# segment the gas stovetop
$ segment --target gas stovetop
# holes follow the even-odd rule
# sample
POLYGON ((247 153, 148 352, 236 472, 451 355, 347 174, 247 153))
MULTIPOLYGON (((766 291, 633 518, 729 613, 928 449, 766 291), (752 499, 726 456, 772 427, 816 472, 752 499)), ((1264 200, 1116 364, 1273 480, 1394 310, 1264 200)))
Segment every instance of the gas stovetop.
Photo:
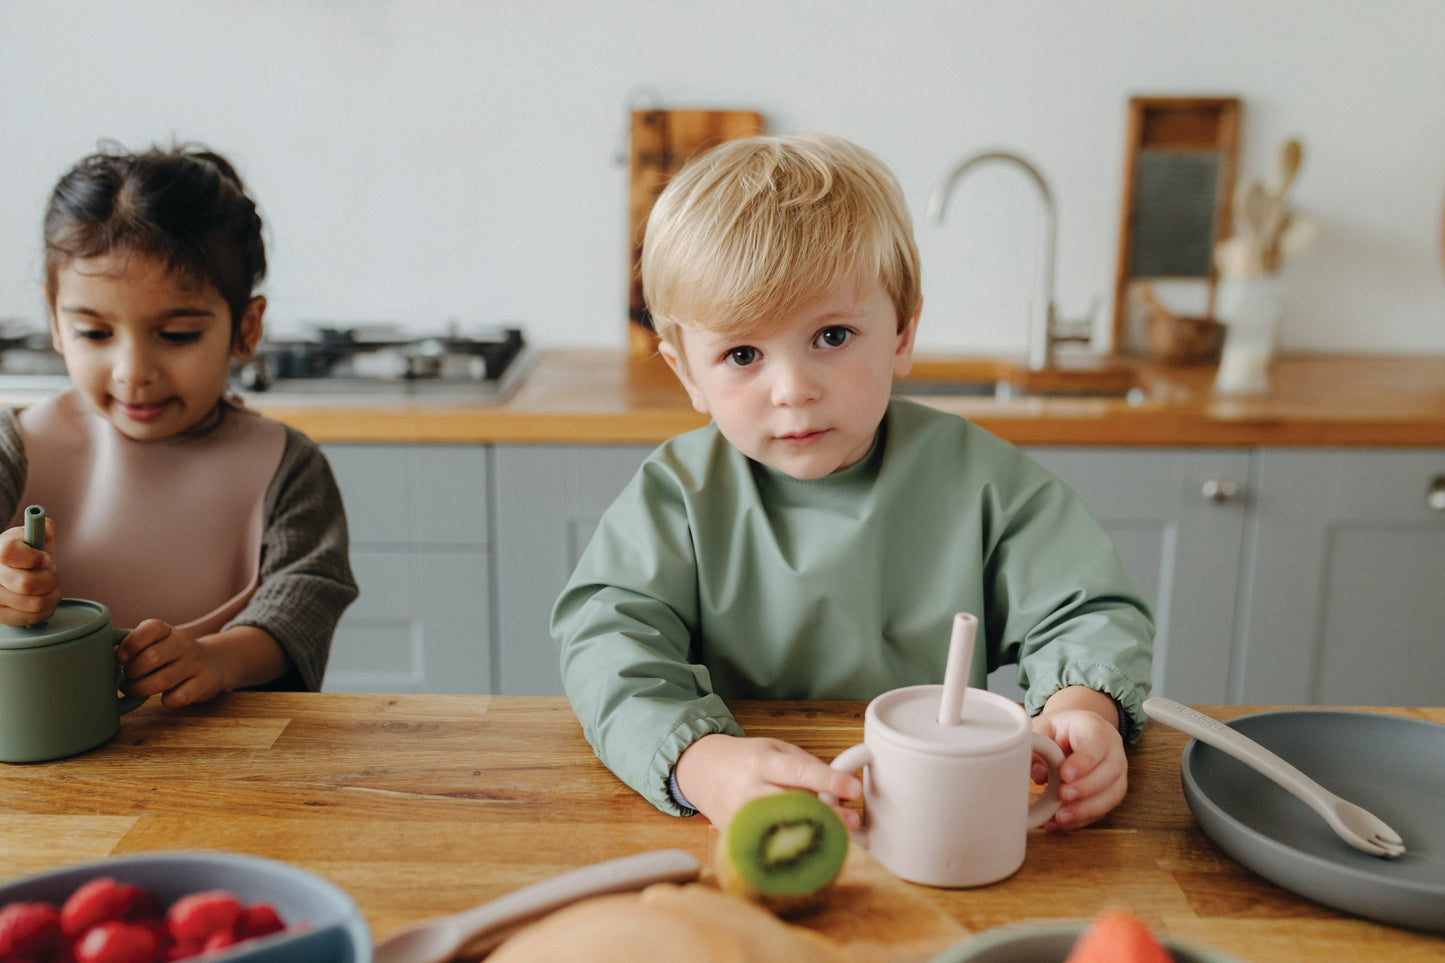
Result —
MULTIPOLYGON (((244 396, 281 401, 297 395, 320 400, 345 396, 381 400, 391 397, 455 402, 498 403, 510 396, 530 368, 535 356, 518 328, 500 327, 461 334, 455 330, 434 337, 377 325, 351 327, 316 325, 301 335, 276 338, 264 337, 253 359, 234 365, 231 386, 244 396)), ((52 350, 48 334, 7 334, 0 329, 0 392, 52 391, 69 386, 62 359, 52 350)))
POLYGON ((284 339, 263 338, 255 358, 238 366, 236 382, 244 393, 275 393, 445 396, 449 398, 509 394, 526 370, 530 355, 520 328, 499 328, 463 336, 455 332, 425 337, 382 327, 347 328, 320 326, 312 336, 284 339))

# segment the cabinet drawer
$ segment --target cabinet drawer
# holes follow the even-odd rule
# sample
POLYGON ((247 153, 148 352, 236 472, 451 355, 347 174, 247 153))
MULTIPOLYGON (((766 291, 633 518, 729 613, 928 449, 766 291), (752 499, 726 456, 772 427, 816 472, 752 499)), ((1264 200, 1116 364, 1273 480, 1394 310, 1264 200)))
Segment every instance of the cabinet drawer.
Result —
POLYGON ((493 656, 490 635, 489 563, 485 554, 461 551, 403 553, 360 549, 352 552, 352 564, 361 594, 342 619, 334 639, 324 688, 328 691, 468 693, 491 692, 493 656))
POLYGON ((409 490, 410 475, 406 450, 396 446, 348 445, 326 445, 323 449, 341 491, 347 515, 349 535, 352 542, 381 542, 404 543, 408 538, 409 526, 407 508, 411 500, 409 490))
POLYGON ((588 449, 569 449, 565 464, 570 515, 596 519, 602 515, 629 481, 652 450, 654 446, 608 446, 588 449))
POLYGON ((324 448, 343 495, 352 542, 364 543, 470 545, 487 543, 489 536, 486 490, 489 471, 489 454, 485 446, 357 445, 335 444, 324 448))
POLYGON ((1445 510, 1433 509, 1427 500, 1433 488, 1445 488, 1445 451, 1419 451, 1364 452, 1352 451, 1317 455, 1325 461, 1320 470, 1332 481, 1328 495, 1330 514, 1362 520, 1395 520, 1424 523, 1433 520, 1445 526, 1445 510))

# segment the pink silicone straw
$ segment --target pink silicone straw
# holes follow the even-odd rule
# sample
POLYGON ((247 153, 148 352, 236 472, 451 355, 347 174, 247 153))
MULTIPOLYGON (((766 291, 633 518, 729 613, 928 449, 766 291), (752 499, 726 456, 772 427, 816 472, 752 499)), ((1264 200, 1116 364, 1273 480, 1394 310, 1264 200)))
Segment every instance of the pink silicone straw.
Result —
POLYGON ((967 613, 957 613, 954 618, 945 671, 944 682, 938 721, 939 725, 954 725, 961 723, 964 698, 971 667, 973 651, 978 621, 974 615, 967 613))

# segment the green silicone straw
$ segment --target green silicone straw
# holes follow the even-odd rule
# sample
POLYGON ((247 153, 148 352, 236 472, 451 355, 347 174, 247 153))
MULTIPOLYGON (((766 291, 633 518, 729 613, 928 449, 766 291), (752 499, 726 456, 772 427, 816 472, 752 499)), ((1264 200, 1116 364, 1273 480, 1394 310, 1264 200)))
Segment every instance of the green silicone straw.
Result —
POLYGON ((31 505, 26 508, 24 518, 25 540, 29 546, 40 551, 45 551, 45 509, 39 505, 31 505))
MULTIPOLYGON (((26 544, 39 551, 45 551, 45 509, 39 505, 31 505, 26 508, 24 515, 24 531, 26 544)), ((43 620, 26 627, 30 629, 43 629, 47 625, 43 620)))

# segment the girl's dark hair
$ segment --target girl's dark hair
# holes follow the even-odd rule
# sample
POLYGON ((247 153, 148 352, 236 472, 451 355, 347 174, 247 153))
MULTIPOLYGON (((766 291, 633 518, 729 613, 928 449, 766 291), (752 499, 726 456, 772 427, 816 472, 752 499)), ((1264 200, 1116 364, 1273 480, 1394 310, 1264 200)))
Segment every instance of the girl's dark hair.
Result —
POLYGON ((105 149, 81 160, 59 180, 50 197, 44 220, 46 297, 53 309, 59 272, 71 261, 113 254, 152 256, 191 281, 212 283, 230 307, 233 336, 253 292, 267 272, 260 215, 231 164, 223 156, 198 146, 178 146, 166 151, 155 147, 138 154, 105 149))

